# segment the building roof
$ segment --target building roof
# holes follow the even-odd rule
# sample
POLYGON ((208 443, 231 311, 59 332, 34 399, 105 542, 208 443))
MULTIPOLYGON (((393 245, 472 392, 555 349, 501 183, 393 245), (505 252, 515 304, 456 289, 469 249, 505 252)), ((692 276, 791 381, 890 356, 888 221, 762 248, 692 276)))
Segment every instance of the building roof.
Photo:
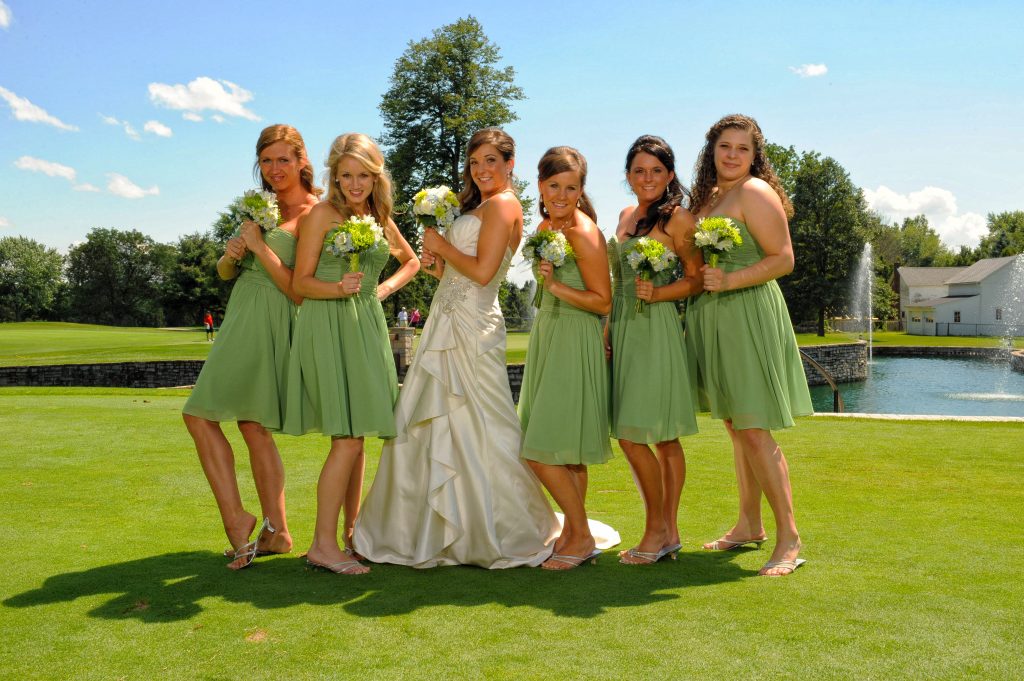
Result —
POLYGON ((946 284, 950 278, 964 272, 969 267, 915 267, 905 266, 898 269, 901 280, 909 286, 938 286, 946 284))
POLYGON ((1007 257, 982 259, 965 269, 961 272, 947 279, 945 283, 950 284, 980 283, 983 280, 995 272, 1013 261, 1018 256, 1005 256, 1007 257))
POLYGON ((946 304, 956 302, 962 302, 979 296, 971 295, 969 296, 958 296, 935 298, 906 304, 906 308, 927 307, 937 307, 946 304))

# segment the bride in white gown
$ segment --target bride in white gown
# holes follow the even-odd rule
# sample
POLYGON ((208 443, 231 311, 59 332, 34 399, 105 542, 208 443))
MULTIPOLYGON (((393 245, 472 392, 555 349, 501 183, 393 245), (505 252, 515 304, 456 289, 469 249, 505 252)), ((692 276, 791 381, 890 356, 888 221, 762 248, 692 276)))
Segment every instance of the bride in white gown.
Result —
POLYGON ((385 444, 377 473, 355 525, 354 548, 368 560, 427 568, 442 565, 469 564, 492 569, 541 564, 550 554, 560 526, 533 473, 519 457, 521 433, 506 374, 506 332, 496 294, 522 237, 523 211, 510 186, 515 144, 505 132, 491 128, 474 133, 467 148, 468 167, 463 172, 462 214, 448 231, 447 240, 428 229, 424 238, 424 267, 440 279, 413 364, 406 377, 396 407, 397 438, 385 444))

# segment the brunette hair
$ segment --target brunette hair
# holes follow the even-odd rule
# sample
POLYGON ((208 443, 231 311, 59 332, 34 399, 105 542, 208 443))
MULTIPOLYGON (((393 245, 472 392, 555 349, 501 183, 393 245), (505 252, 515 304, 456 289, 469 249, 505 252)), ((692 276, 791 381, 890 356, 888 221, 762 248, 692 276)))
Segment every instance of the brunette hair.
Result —
POLYGON ((319 197, 323 194, 323 189, 316 186, 312 167, 308 160, 308 156, 304 140, 298 130, 291 126, 282 124, 275 124, 262 129, 256 144, 256 160, 253 167, 254 177, 264 191, 273 192, 271 185, 266 181, 261 172, 259 157, 264 149, 277 142, 285 142, 291 147, 297 159, 306 162, 300 171, 300 182, 307 192, 319 197))
MULTIPOLYGON (((585 190, 587 171, 587 161, 580 152, 574 148, 567 146, 556 146, 548 149, 538 163, 538 180, 543 181, 555 175, 565 172, 576 172, 580 178, 581 195, 576 206, 596 223, 597 215, 585 190)), ((542 217, 550 218, 541 198, 538 208, 542 217)))
MULTIPOLYGON (((460 210, 464 213, 478 207, 482 201, 481 193, 473 181, 470 170, 470 156, 480 147, 485 144, 492 144, 499 152, 506 162, 515 158, 515 143, 512 137, 499 128, 489 126, 474 133, 467 144, 464 167, 462 173, 463 188, 458 196, 460 203, 460 210)), ((514 175, 509 175, 509 187, 513 188, 514 175)))
POLYGON ((739 114, 732 114, 722 118, 707 131, 705 144, 700 153, 694 167, 694 175, 692 199, 690 209, 692 213, 696 214, 711 201, 714 188, 718 185, 717 173, 714 162, 714 150, 720 136, 726 129, 738 129, 750 133, 754 144, 754 155, 749 174, 768 183, 779 197, 787 217, 793 217, 793 207, 765 152, 765 138, 756 120, 751 117, 739 114))
POLYGON ((670 219, 676 208, 680 207, 690 194, 679 180, 675 168, 675 158, 674 153, 668 143, 660 137, 652 135, 641 135, 630 147, 626 154, 625 170, 628 178, 633 160, 640 152, 654 156, 669 172, 673 173, 673 179, 669 182, 663 195, 649 206, 643 218, 637 221, 633 236, 650 233, 655 227, 664 226, 670 219))

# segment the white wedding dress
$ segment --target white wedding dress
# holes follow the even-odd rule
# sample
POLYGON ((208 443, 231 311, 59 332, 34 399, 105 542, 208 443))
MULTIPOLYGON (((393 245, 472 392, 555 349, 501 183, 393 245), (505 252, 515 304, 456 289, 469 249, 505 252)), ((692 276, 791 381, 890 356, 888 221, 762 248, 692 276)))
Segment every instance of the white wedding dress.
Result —
MULTIPOLYGON (((508 249, 500 268, 489 284, 481 286, 447 266, 435 294, 414 361, 407 374, 396 407, 397 437, 384 445, 378 470, 355 525, 354 548, 370 561, 426 568, 444 565, 469 564, 493 569, 538 565, 548 558, 561 528, 534 474, 519 457, 521 430, 510 392, 506 369, 506 332, 496 294, 512 259, 508 249)), ((448 240, 464 253, 475 254, 481 225, 479 218, 466 214, 457 219, 448 232, 448 240)))

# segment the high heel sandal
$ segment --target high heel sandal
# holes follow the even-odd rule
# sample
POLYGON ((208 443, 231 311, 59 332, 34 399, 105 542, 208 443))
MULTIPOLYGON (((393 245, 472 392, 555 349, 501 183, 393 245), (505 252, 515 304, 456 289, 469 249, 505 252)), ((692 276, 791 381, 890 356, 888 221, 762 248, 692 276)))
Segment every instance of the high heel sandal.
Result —
POLYGON ((269 518, 265 517, 262 524, 258 529, 254 540, 247 543, 233 552, 233 561, 227 565, 232 569, 239 570, 249 567, 255 558, 261 555, 266 555, 266 552, 262 553, 259 550, 259 543, 264 531, 274 534, 276 530, 271 524, 269 518), (233 564, 240 559, 244 559, 244 563, 234 568, 233 564))
POLYGON ((797 569, 807 562, 805 559, 797 558, 792 560, 769 561, 763 566, 759 572, 759 576, 764 576, 777 577, 790 575, 797 569), (788 571, 781 574, 769 575, 765 574, 765 570, 780 568, 788 571))
POLYGON ((622 554, 619 562, 623 564, 632 565, 643 565, 656 563, 666 556, 670 556, 673 561, 677 559, 677 553, 681 548, 681 544, 674 544, 663 548, 657 552, 644 552, 634 548, 629 549, 622 554), (626 556, 639 559, 639 562, 632 562, 621 559, 626 556))
POLYGON ((593 564, 597 564, 597 558, 602 555, 602 551, 596 549, 586 556, 577 556, 566 554, 556 554, 551 556, 545 563, 551 561, 567 565, 570 567, 562 568, 546 567, 542 564, 542 569, 554 571, 567 571, 578 567, 587 562, 593 564))
POLYGON ((756 545, 756 548, 760 548, 760 546, 768 540, 767 537, 761 538, 754 538, 743 540, 730 540, 723 536, 715 541, 705 544, 702 548, 709 551, 729 551, 752 544, 756 545))
MULTIPOLYGON (((305 562, 311 567, 328 571, 337 574, 351 574, 359 568, 367 567, 355 559, 340 561, 335 563, 329 564, 320 563, 312 560, 307 557, 305 562)), ((354 574, 364 574, 366 573, 360 572, 354 574)), ((370 571, 367 568, 367 573, 370 571)))

